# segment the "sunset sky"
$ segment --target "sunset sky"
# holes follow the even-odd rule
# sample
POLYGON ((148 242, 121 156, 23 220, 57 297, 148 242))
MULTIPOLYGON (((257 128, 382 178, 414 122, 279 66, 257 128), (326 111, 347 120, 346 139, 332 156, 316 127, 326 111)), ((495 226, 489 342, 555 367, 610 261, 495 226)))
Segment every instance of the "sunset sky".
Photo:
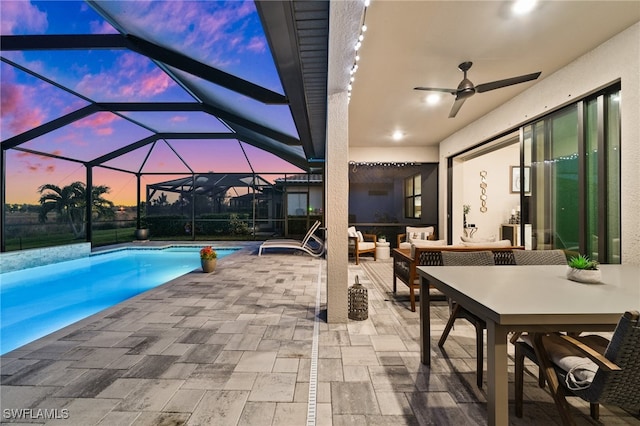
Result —
MULTIPOLYGON (((1 103, 0 139, 3 141, 95 102, 197 102, 194 98, 151 60, 130 50, 3 51, 0 67, 1 103), (69 93, 12 65, 26 68, 78 94, 69 93)), ((279 93, 283 91, 253 2, 177 1, 108 1, 97 3, 131 33, 188 55, 202 62, 279 93)), ((122 112, 124 118, 109 112, 100 112, 22 144, 20 147, 62 157, 88 161, 153 134, 153 130, 163 132, 229 132, 227 126, 212 115, 199 112, 122 112)), ((106 163, 110 166, 130 171, 142 171, 157 173, 181 172, 190 173, 184 161, 196 172, 251 172, 247 158, 256 173, 279 172, 297 173, 300 169, 267 152, 235 139, 223 140, 175 140, 159 141, 106 163)), ((2 1, 0 5, 2 35, 47 34, 100 34, 119 33, 88 4, 77 1, 2 1)), ((36 203, 39 197, 37 188, 46 183, 63 186, 77 180, 86 181, 86 171, 82 164, 9 149, 6 158, 6 202, 11 203, 36 203)), ((244 116, 257 123, 294 137, 298 137, 288 106, 264 104, 176 69, 171 71, 201 86, 206 94, 227 110, 244 116)), ((94 185, 108 185, 112 190, 107 196, 118 205, 135 205, 135 175, 102 168, 94 168, 94 185)), ((147 183, 174 178, 174 176, 146 176, 147 183)))

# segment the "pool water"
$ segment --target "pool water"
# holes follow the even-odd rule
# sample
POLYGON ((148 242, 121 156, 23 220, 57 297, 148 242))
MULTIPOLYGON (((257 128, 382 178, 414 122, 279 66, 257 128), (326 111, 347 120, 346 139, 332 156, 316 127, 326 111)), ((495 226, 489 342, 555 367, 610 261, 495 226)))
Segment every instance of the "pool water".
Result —
MULTIPOLYGON (((200 267, 199 251, 201 247, 174 247, 162 249, 127 249, 101 254, 95 254, 85 258, 17 271, 0 274, 0 354, 4 354, 23 345, 164 283, 200 267)), ((216 249, 219 259, 231 253, 237 249, 216 249)))

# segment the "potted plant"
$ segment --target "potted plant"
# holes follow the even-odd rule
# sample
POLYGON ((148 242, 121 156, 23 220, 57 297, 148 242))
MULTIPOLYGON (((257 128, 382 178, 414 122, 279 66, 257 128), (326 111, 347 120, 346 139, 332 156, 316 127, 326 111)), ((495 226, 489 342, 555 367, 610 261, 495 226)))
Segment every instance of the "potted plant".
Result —
POLYGON ((135 232, 135 236, 137 240, 147 240, 149 237, 149 229, 147 228, 146 215, 146 207, 144 202, 141 202, 138 208, 138 218, 135 232))
POLYGON ((208 273, 212 272, 215 270, 217 262, 217 254, 215 250, 210 246, 204 246, 200 251, 201 264, 203 272, 208 273))
POLYGON ((465 204, 464 206, 463 204, 463 228, 467 228, 467 216, 470 212, 470 205, 465 204))
POLYGON ((386 242, 386 235, 382 234, 381 234, 378 239, 378 242, 382 242, 382 243, 386 242))
POLYGON ((580 254, 580 255, 571 257, 568 263, 569 269, 567 272, 567 278, 574 281, 585 283, 597 283, 601 282, 601 272, 599 268, 599 264, 596 260, 591 260, 588 256, 580 254))

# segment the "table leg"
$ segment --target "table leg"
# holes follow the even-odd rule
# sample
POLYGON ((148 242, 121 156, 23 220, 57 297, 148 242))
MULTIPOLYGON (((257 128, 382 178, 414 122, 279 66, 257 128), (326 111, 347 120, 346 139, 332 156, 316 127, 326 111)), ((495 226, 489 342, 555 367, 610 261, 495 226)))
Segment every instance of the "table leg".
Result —
POLYGON ((487 321, 487 399, 488 425, 508 425, 508 367, 507 344, 507 329, 491 321, 487 321))
POLYGON ((420 280, 420 340, 421 362, 426 365, 430 365, 430 306, 429 283, 427 280, 421 277, 420 280))

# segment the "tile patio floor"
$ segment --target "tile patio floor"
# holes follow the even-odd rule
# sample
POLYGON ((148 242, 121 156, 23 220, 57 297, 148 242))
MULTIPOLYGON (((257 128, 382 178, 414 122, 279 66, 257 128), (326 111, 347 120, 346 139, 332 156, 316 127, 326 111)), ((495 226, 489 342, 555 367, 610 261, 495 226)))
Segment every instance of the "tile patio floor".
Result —
MULTIPOLYGON (((357 275, 369 291, 369 320, 329 325, 322 319, 325 296, 325 260, 297 254, 277 253, 257 257, 257 245, 252 243, 237 253, 219 261, 215 274, 193 272, 86 319, 1 357, 0 421, 14 424, 81 425, 394 425, 486 425, 485 393, 475 386, 475 335, 472 326, 457 324, 446 344, 446 352, 434 351, 430 370, 419 363, 419 315, 408 310, 408 291, 401 289, 397 295, 391 294, 391 269, 377 268, 383 278, 388 272, 388 280, 370 279, 362 267, 350 264, 350 286, 357 275), (12 417, 10 409, 31 409, 28 419, 12 417), (63 418, 44 420, 42 409, 63 418)), ((560 423, 549 394, 537 387, 535 376, 529 375, 525 384, 525 419, 515 419, 511 405, 512 425, 552 425, 560 423)), ((620 410, 601 409, 601 423, 588 419, 588 406, 573 401, 578 424, 640 424, 640 420, 620 410)), ((436 333, 443 328, 448 310, 443 302, 433 310, 438 319, 431 321, 436 333)))

